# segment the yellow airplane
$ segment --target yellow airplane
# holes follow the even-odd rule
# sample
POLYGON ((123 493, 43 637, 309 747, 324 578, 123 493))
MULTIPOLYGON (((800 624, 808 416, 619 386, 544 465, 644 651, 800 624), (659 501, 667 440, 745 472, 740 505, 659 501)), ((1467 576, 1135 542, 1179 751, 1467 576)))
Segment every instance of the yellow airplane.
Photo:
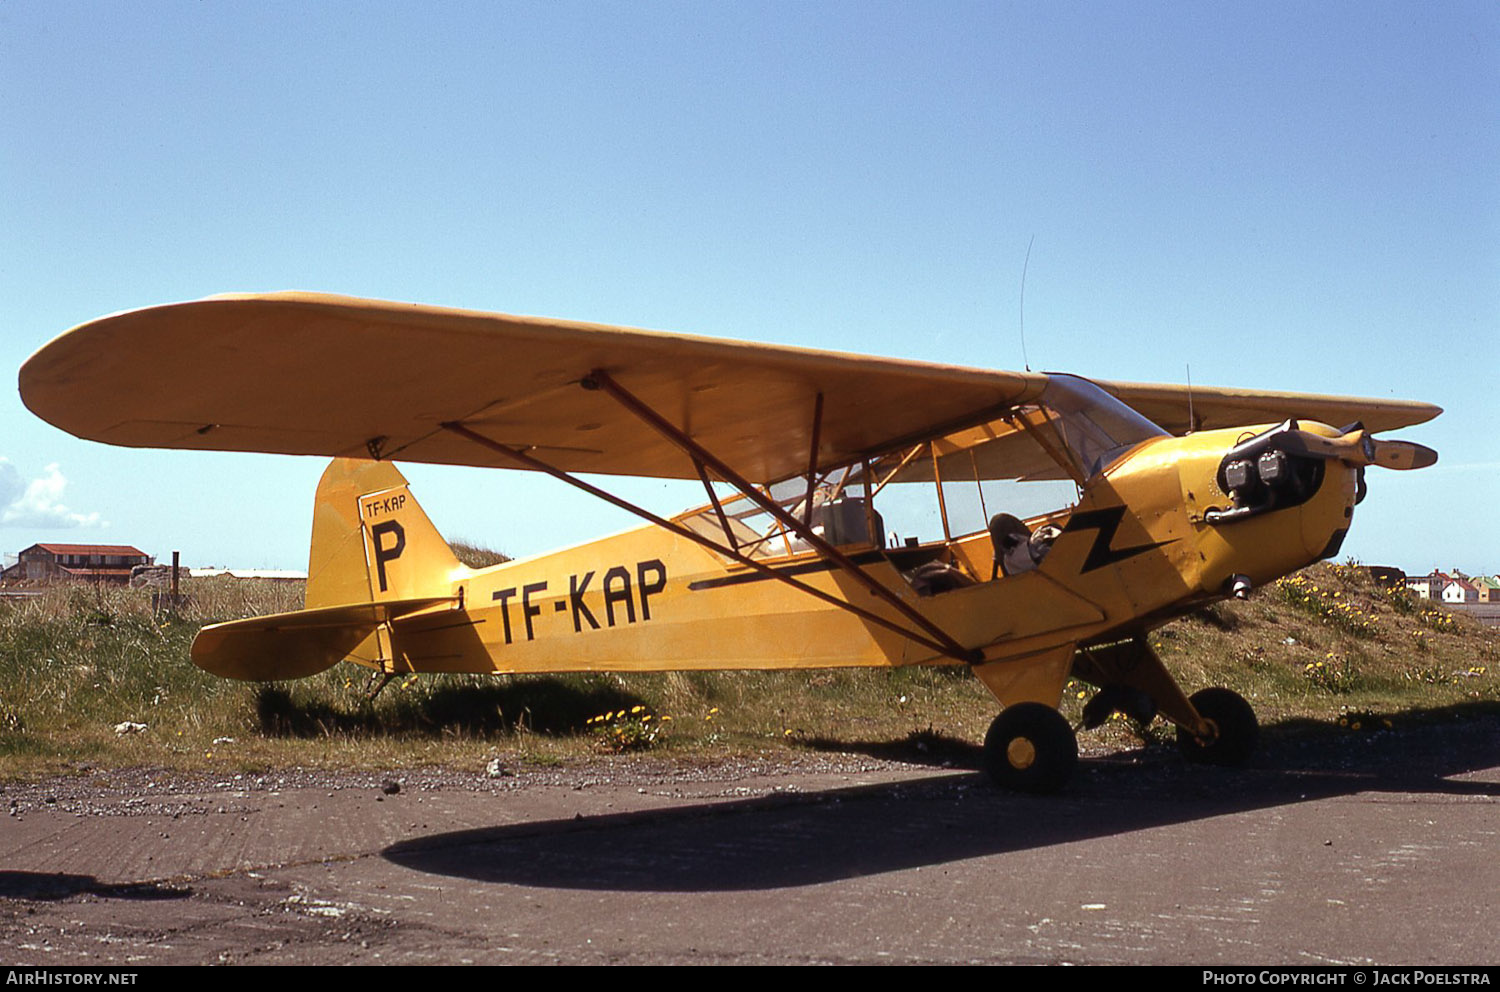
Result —
POLYGON ((1233 765, 1256 746, 1257 718, 1242 697, 1221 687, 1186 695, 1150 647, 1146 633, 1169 620, 1336 554, 1365 488, 1365 468, 1419 469, 1437 460, 1430 448, 1373 435, 1436 417, 1439 408, 1417 402, 1093 381, 1066 375, 988 371, 541 319, 299 293, 225 296, 110 315, 70 330, 30 357, 19 373, 22 398, 37 415, 78 436, 121 445, 333 456, 316 493, 305 610, 204 627, 191 649, 194 663, 221 676, 262 681, 310 676, 346 659, 389 676, 410 672, 508 673, 968 665, 1002 705, 985 739, 986 770, 999 785, 1043 793, 1063 786, 1077 762, 1076 732, 1056 708, 1070 675, 1100 687, 1083 721, 1093 727, 1115 710, 1172 721, 1188 759, 1233 765), (422 511, 392 460, 539 470, 641 516, 647 524, 591 543, 475 571, 461 564, 422 511), (706 502, 668 519, 636 505, 579 475, 700 480, 706 502), (989 512, 986 496, 1046 483, 1066 491, 1045 513, 989 512), (935 503, 933 535, 897 521, 917 487, 935 503), (963 527, 958 505, 979 502, 975 526, 963 527))

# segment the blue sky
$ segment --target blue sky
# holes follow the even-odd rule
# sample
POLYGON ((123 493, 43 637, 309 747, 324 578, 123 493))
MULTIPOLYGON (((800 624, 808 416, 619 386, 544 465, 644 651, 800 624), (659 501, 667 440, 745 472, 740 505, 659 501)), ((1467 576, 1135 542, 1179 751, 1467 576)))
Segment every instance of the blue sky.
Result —
MULTIPOLYGON (((1120 379, 1205 383, 1420 399, 1446 407, 1438 421, 1399 434, 1439 449, 1440 465, 1418 473, 1377 472, 1344 550, 1365 561, 1500 571, 1500 423, 1493 401, 1500 285, 1500 9, 1491 3, 439 3, 8 3, 0 14, 0 365, 12 371, 51 336, 102 313, 232 291, 302 289, 578 319, 990 367, 1021 368, 1020 271, 1034 236, 1025 292, 1025 357, 1032 367, 1120 379)), ((318 460, 119 449, 76 440, 30 416, 12 388, 0 396, 0 551, 41 541, 132 543, 163 558, 179 548, 189 563, 302 568, 318 460)), ((630 517, 525 473, 409 466, 416 493, 444 533, 527 554, 629 525, 630 517)), ((692 489, 648 480, 624 488, 661 511, 698 501, 692 489)))

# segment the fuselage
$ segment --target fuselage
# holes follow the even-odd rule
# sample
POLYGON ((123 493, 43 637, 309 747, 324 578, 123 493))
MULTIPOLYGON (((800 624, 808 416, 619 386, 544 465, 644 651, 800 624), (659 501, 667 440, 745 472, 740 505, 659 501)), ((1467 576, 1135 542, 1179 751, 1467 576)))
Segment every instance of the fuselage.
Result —
MULTIPOLYGON (((986 531, 914 548, 844 548, 862 570, 988 662, 1025 657, 1062 646, 1103 641, 1147 629, 1231 592, 1235 580, 1261 585, 1329 554, 1349 525, 1356 496, 1356 471, 1333 459, 1316 466, 1316 485, 1294 504, 1215 523, 1212 517, 1234 505, 1220 478, 1226 452, 1262 427, 1148 439, 1120 455, 1084 485, 1077 505, 1056 521, 1061 531, 1036 569, 988 581, 993 551, 986 531), (941 558, 974 581, 936 594, 920 595, 908 578, 913 563, 941 558)), ((681 670, 731 668, 808 668, 953 663, 952 658, 658 527, 645 526, 583 545, 482 570, 455 568, 446 581, 463 610, 441 609, 404 618, 393 624, 392 656, 403 669, 426 671, 534 672, 578 670, 681 670)), ((766 558, 769 569, 863 606, 901 625, 903 619, 812 550, 766 558)), ((1337 436, 1330 428, 1305 424, 1303 429, 1337 436)))

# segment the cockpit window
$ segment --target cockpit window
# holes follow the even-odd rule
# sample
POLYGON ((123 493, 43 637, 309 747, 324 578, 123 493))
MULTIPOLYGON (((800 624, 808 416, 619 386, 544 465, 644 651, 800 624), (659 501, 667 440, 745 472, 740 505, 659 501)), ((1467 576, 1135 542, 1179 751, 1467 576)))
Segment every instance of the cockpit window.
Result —
POLYGON ((1057 416, 1051 422, 1059 433, 1064 444, 1076 459, 1085 480, 1105 469, 1120 454, 1142 441, 1167 435, 1166 431, 1095 384, 1077 376, 1052 373, 1040 399, 1040 404, 1057 416))
MULTIPOLYGON (((1168 433, 1092 382, 1075 376, 1053 374, 1038 398, 1011 408, 997 418, 852 463, 820 471, 810 484, 804 475, 781 480, 763 490, 763 496, 824 541, 841 548, 921 547, 937 541, 960 544, 977 534, 985 548, 997 513, 1011 515, 1031 530, 1060 523, 1086 483, 1115 462, 1128 448, 1168 433)), ((782 558, 812 551, 809 542, 755 501, 714 482, 709 505, 677 516, 677 522, 750 559, 782 558)), ((989 569, 983 561, 974 576, 989 569)))

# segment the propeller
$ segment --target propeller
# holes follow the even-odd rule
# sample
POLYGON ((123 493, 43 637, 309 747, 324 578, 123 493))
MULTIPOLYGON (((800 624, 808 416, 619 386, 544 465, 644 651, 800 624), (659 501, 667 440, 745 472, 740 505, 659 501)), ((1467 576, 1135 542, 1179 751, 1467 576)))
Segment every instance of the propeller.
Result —
POLYGON ((1361 467, 1372 465, 1398 470, 1410 470, 1428 467, 1436 463, 1438 456, 1436 451, 1423 445, 1408 441, 1380 439, 1365 431, 1362 425, 1353 425, 1338 437, 1330 438, 1299 430, 1289 432, 1284 446, 1289 452, 1314 457, 1340 460, 1350 465, 1361 467))

